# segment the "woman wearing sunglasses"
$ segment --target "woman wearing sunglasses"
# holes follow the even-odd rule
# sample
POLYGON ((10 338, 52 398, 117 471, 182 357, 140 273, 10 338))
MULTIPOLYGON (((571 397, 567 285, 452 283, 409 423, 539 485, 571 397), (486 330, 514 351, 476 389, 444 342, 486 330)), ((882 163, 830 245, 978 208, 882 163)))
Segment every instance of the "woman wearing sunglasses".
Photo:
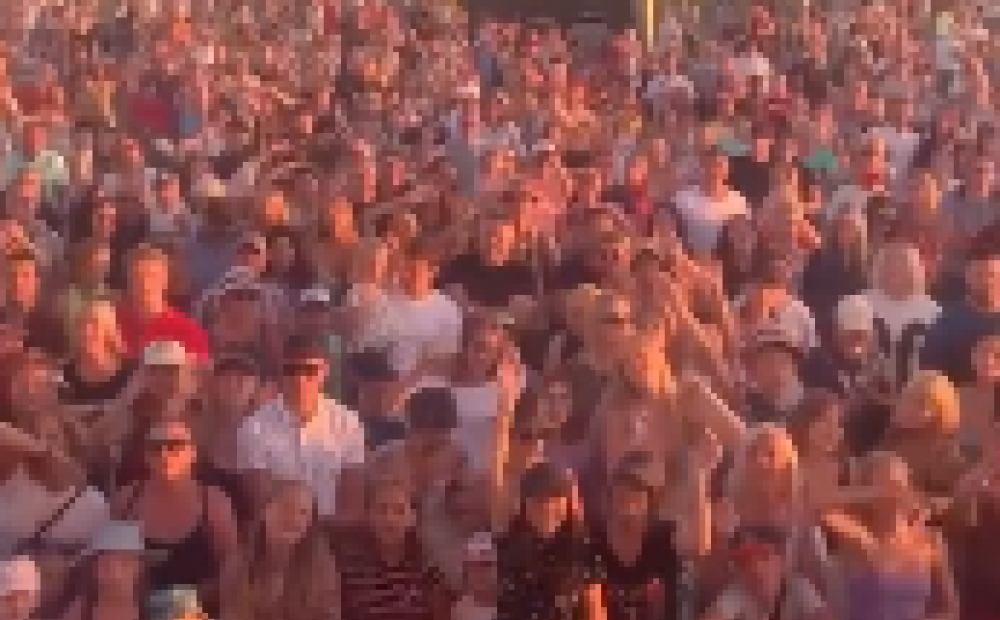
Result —
POLYGON ((181 419, 164 420, 150 428, 143 443, 147 477, 120 490, 115 502, 118 515, 142 523, 147 548, 165 557, 149 570, 149 582, 154 591, 180 585, 196 586, 202 589, 204 594, 211 594, 222 565, 231 557, 237 546, 237 532, 232 505, 229 498, 219 488, 203 485, 193 476, 197 452, 190 427, 181 419))

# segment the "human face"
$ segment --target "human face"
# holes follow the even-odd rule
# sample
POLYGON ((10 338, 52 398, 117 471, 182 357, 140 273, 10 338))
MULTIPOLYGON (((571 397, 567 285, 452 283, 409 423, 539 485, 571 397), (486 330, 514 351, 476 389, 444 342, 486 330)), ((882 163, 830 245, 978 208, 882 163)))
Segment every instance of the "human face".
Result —
POLYGON ((9 277, 10 297, 14 300, 22 303, 33 304, 38 294, 39 283, 37 269, 34 263, 30 261, 19 261, 13 267, 10 272, 9 277))
POLYGON ((166 263, 160 260, 152 259, 142 259, 133 263, 130 273, 130 286, 132 294, 139 304, 145 306, 159 306, 163 304, 168 286, 168 271, 166 263))
POLYGON ((905 298, 918 293, 919 282, 914 263, 906 247, 893 246, 884 250, 879 277, 880 288, 891 297, 900 298, 905 298))
POLYGON ((286 548, 292 547, 302 540, 315 520, 315 503, 312 496, 305 487, 296 484, 288 487, 282 491, 278 497, 267 506, 264 512, 264 528, 267 539, 270 544, 286 548))
POLYGON ((397 543, 403 540, 408 532, 412 530, 416 523, 416 513, 413 507, 411 494, 402 486, 395 483, 387 483, 374 489, 372 495, 369 506, 369 520, 377 538, 384 542, 397 543))
POLYGON ((989 258, 991 259, 973 262, 968 269, 968 276, 970 292, 977 304, 988 309, 994 309, 1000 306, 1000 258, 989 258))
POLYGON ((759 477, 765 480, 777 478, 783 473, 788 466, 790 458, 789 447, 777 433, 769 432, 760 436, 754 444, 749 448, 747 456, 747 468, 759 477))
POLYGON ((652 513, 652 507, 650 503, 650 494, 629 484, 618 483, 610 486, 610 505, 615 507, 614 515, 627 522, 641 523, 648 519, 652 513))
POLYGON ((830 406, 819 414, 812 422, 807 430, 808 450, 814 454, 833 454, 839 451, 843 443, 844 433, 842 425, 843 415, 840 406, 830 406))
POLYGON ((146 440, 147 459, 152 475, 167 480, 182 480, 190 476, 196 457, 196 451, 190 430, 182 422, 173 421, 163 423, 160 427, 154 430, 155 438, 146 440))
POLYGON ((225 410, 238 414, 246 413, 252 399, 259 389, 261 380, 254 374, 240 370, 231 370, 226 372, 215 374, 215 381, 216 407, 222 406, 225 410))
POLYGON ((94 577, 97 585, 103 592, 114 593, 131 593, 138 582, 143 569, 143 562, 141 556, 133 553, 105 552, 96 557, 94 568, 94 577))
POLYGON ((328 365, 326 360, 315 358, 308 358, 304 359, 288 359, 282 366, 283 385, 287 395, 294 401, 312 400, 317 397, 328 373, 328 365))
POLYGON ((525 516, 530 526, 539 534, 547 538, 553 536, 570 516, 570 505, 568 497, 546 497, 544 498, 527 498, 524 502, 525 516))
POLYGON ((483 251, 487 264, 497 266, 504 264, 510 256, 516 241, 516 231, 513 224, 509 222, 496 222, 487 226, 481 240, 483 251))
POLYGON ((914 398, 906 399, 900 399, 893 412, 893 424, 896 428, 906 430, 922 430, 934 427, 936 421, 940 418, 940 414, 935 403, 926 395, 918 395, 914 398))
POLYGON ((414 258, 406 262, 402 277, 402 287, 409 296, 415 299, 423 299, 433 290, 434 270, 431 264, 427 259, 421 258, 414 258))
POLYGON ((973 351, 973 366, 977 379, 981 382, 997 383, 1000 382, 1000 336, 990 336, 979 341, 973 351))

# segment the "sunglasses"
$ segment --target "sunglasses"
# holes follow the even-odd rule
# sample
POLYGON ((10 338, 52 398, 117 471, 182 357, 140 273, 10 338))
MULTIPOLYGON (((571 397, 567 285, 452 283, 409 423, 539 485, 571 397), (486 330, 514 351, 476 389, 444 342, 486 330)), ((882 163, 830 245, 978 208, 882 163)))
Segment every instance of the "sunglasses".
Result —
POLYGON ((549 437, 549 433, 541 430, 535 431, 524 431, 516 433, 515 436, 518 441, 524 443, 535 443, 541 441, 546 441, 549 437))
POLYGON ((284 375, 290 377, 303 377, 301 376, 315 377, 319 375, 321 371, 321 367, 315 364, 301 363, 290 363, 284 365, 282 369, 284 375))
POLYGON ((631 325, 633 320, 629 317, 618 315, 613 316, 607 316, 602 318, 601 322, 606 325, 624 326, 631 325))
POLYGON ((147 447, 149 451, 155 453, 165 452, 177 453, 181 452, 190 446, 191 442, 185 439, 174 439, 170 440, 155 440, 147 442, 147 447))

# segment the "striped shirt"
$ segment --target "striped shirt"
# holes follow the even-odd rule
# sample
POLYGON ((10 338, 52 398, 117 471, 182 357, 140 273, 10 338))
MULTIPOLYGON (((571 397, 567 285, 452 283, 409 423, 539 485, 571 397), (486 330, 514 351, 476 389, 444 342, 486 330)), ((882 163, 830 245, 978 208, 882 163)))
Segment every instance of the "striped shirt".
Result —
POLYGON ((379 555, 373 552, 374 546, 370 536, 357 536, 338 558, 341 586, 342 617, 352 620, 430 620, 434 618, 435 601, 444 595, 443 576, 425 560, 415 534, 411 534, 408 540, 405 556, 400 563, 392 565, 385 563, 379 555))

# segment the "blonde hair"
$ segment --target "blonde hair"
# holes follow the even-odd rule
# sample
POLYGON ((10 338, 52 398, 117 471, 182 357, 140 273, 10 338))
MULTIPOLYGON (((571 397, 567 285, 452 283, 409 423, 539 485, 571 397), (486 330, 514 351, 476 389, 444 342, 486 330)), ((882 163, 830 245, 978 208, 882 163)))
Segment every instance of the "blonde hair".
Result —
POLYGON ((76 319, 75 326, 76 347, 79 351, 83 344, 83 325, 90 320, 96 322, 102 327, 103 345, 114 355, 120 357, 126 353, 127 348, 120 329, 116 310, 114 305, 111 301, 104 299, 98 299, 90 302, 81 309, 76 319))
POLYGON ((889 260, 898 257, 903 259, 915 282, 911 295, 923 295, 926 291, 926 272, 923 260, 918 249, 909 243, 896 242, 890 243, 879 249, 873 258, 871 272, 871 286, 878 291, 884 291, 884 278, 883 273, 889 260))
POLYGON ((747 475, 747 465, 751 454, 769 439, 775 441, 785 459, 786 480, 785 501, 790 505, 797 506, 802 496, 802 482, 799 473, 798 451, 791 435, 784 427, 773 424, 765 423, 748 433, 736 452, 733 465, 727 480, 727 494, 737 506, 746 495, 759 486, 757 477, 747 475))
POLYGON ((932 371, 918 371, 903 388, 897 406, 929 407, 936 415, 934 425, 937 432, 948 435, 957 432, 960 422, 960 403, 958 390, 955 386, 947 377, 940 373, 932 371))

